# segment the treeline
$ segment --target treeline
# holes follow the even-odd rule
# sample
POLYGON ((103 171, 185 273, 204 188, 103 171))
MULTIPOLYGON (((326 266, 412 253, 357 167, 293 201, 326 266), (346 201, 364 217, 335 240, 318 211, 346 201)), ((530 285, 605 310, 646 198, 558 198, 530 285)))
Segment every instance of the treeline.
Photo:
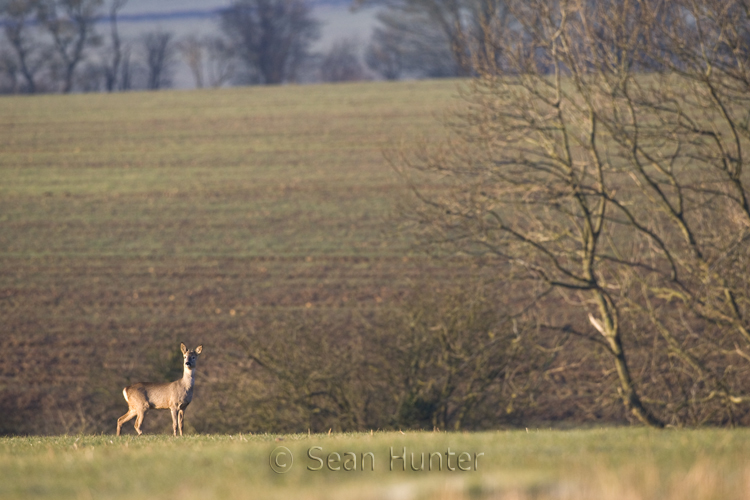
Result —
POLYGON ((237 0, 218 14, 219 35, 201 37, 193 35, 178 38, 166 30, 142 33, 137 39, 123 37, 117 19, 128 0, 4 0, 0 5, 0 93, 15 93, 125 91, 136 89, 158 89, 172 86, 176 67, 181 62, 189 67, 196 87, 218 87, 224 85, 273 84, 310 81, 344 81, 383 78, 460 76, 470 74, 467 42, 479 18, 477 9, 487 12, 489 8, 469 1, 451 2, 424 0, 396 2, 364 2, 358 7, 378 6, 379 25, 366 47, 360 47, 358 40, 340 39, 325 53, 315 53, 310 48, 320 38, 321 24, 313 15, 309 3, 304 0, 237 0))

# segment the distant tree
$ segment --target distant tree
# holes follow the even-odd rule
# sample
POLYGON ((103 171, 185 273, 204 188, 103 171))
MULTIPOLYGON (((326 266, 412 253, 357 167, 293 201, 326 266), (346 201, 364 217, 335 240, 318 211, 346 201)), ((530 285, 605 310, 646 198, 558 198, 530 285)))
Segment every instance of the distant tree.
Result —
POLYGON ((147 34, 143 41, 145 49, 148 74, 147 89, 156 90, 171 86, 171 79, 174 61, 174 47, 172 43, 172 34, 163 32, 153 32, 147 34))
POLYGON ((378 17, 383 25, 374 30, 368 50, 368 65, 387 79, 394 79, 404 75, 434 78, 457 76, 463 74, 450 49, 450 45, 443 32, 428 20, 389 12, 384 12, 378 17))
POLYGON ((0 18, 3 22, 3 29, 5 37, 9 45, 9 50, 3 53, 3 71, 7 78, 13 82, 13 92, 19 91, 30 93, 36 93, 38 84, 36 80, 45 62, 45 50, 42 43, 33 37, 34 22, 39 6, 39 0, 5 0, 0 3, 0 18), (23 82, 19 82, 19 75, 23 82))
POLYGON ((355 40, 347 39, 337 41, 325 55, 322 60, 320 68, 322 82, 331 82, 357 81, 366 79, 365 71, 361 64, 357 48, 358 45, 355 40))
POLYGON ((220 37, 210 37, 203 40, 206 51, 206 60, 205 64, 208 83, 211 87, 219 87, 230 81, 236 72, 237 61, 236 54, 232 46, 224 39, 220 37))
POLYGON ((408 65, 407 59, 406 46, 403 39, 405 34, 402 32, 396 32, 384 29, 383 27, 377 27, 374 31, 369 45, 366 50, 365 57, 366 64, 370 69, 388 80, 396 80, 401 77, 408 65))
POLYGON ((76 73, 75 86, 78 91, 83 92, 99 92, 105 89, 106 81, 106 69, 101 64, 89 62, 80 67, 80 68, 76 73))
POLYGON ((127 47, 123 50, 120 71, 120 80, 118 89, 122 91, 126 91, 134 89, 134 74, 137 67, 138 66, 131 61, 131 51, 129 47, 127 47))
POLYGON ((303 0, 236 0, 222 15, 222 26, 239 58, 244 62, 250 82, 265 84, 278 84, 296 79, 301 66, 310 56, 310 44, 319 38, 319 22, 312 17, 309 5, 303 0))
POLYGON ((203 67, 204 49, 202 40, 194 35, 189 35, 181 40, 178 45, 178 49, 184 60, 190 69, 195 81, 196 88, 204 88, 204 76, 203 67))
POLYGON ((0 50, 0 93, 6 94, 18 92, 18 67, 15 59, 9 51, 5 50, 0 50))
POLYGON ((386 7, 378 16, 381 26, 374 31, 368 54, 368 65, 388 79, 394 79, 394 74, 406 71, 417 76, 439 77, 450 76, 466 76, 473 75, 472 54, 481 49, 485 41, 483 37, 484 28, 490 26, 496 30, 504 29, 509 20, 504 0, 355 0, 354 6, 373 5, 386 7))
POLYGON ((182 39, 178 46, 179 51, 193 74, 196 88, 202 88, 206 85, 213 87, 219 87, 226 83, 234 76, 236 68, 236 58, 232 48, 222 37, 211 37, 201 38, 191 35, 182 39))
POLYGON ((122 46, 117 25, 117 14, 120 9, 124 7, 128 0, 112 0, 110 5, 109 16, 111 39, 111 45, 109 54, 110 60, 104 64, 105 83, 106 91, 111 92, 117 89, 118 80, 122 61, 122 46))
POLYGON ((86 46, 98 43, 99 39, 95 36, 94 25, 104 0, 40 0, 38 11, 39 20, 46 27, 53 39, 55 51, 59 59, 59 72, 55 72, 62 80, 62 91, 68 94, 73 88, 75 71, 84 58, 86 46))

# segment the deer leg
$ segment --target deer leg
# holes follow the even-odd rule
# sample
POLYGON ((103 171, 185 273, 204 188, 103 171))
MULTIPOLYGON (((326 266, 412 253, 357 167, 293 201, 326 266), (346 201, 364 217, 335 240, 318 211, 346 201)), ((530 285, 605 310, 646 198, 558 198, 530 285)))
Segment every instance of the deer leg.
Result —
POLYGON ((181 409, 178 412, 178 424, 180 435, 181 437, 183 434, 183 429, 184 415, 184 411, 185 410, 181 409))
POLYGON ((173 425, 173 435, 177 437, 178 417, 178 409, 173 407, 174 408, 170 408, 171 412, 172 419, 173 425))
POLYGON ((134 409, 129 409, 129 411, 124 415, 119 418, 117 422, 117 431, 116 435, 120 437, 121 430, 121 426, 128 421, 135 417, 137 414, 134 409))
POLYGON ((145 412, 146 411, 142 410, 137 413, 137 416, 136 421, 134 426, 137 433, 140 435, 142 434, 141 427, 145 413, 145 412))

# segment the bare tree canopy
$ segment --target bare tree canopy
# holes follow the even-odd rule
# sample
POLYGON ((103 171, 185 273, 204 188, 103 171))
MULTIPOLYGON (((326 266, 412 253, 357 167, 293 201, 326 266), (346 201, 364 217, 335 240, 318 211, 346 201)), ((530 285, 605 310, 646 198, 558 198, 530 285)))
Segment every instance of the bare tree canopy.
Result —
MULTIPOLYGON (((140 61, 131 61, 131 43, 122 40, 118 27, 118 13, 127 4, 126 0, 15 0, 1 0, 0 5, 0 19, 5 36, 0 41, 0 68, 6 76, 4 82, 0 83, 3 92, 81 92, 125 90, 133 87, 133 69, 142 67, 140 61), (94 30, 96 23, 109 18, 108 44, 94 30), (103 13, 105 5, 108 15, 103 13)), ((145 77, 137 79, 144 81, 140 86, 145 88, 145 77)))
POLYGON ((110 57, 109 61, 104 63, 105 83, 106 90, 109 92, 115 91, 120 77, 120 73, 123 53, 122 44, 117 25, 117 17, 118 11, 124 7, 128 0, 112 0, 109 10, 110 33, 111 37, 110 57))
POLYGON ((196 35, 189 35, 180 41, 178 48, 184 60, 190 69, 195 81, 196 88, 204 88, 204 73, 203 69, 204 49, 202 41, 196 35))
POLYGON ((234 76, 236 68, 236 59, 234 51, 227 41, 220 37, 211 37, 199 38, 191 34, 181 40, 178 47, 183 59, 191 70, 197 88, 202 88, 206 85, 213 87, 220 87, 229 81, 234 76))
POLYGON ((12 55, 8 54, 5 67, 11 79, 15 82, 18 74, 22 77, 24 83, 19 86, 16 82, 13 86, 22 92, 33 93, 37 92, 37 76, 44 64, 47 55, 43 46, 39 41, 34 39, 32 32, 33 25, 39 6, 39 0, 5 0, 0 3, 0 15, 4 20, 4 34, 12 50, 12 55))
POLYGON ((366 78, 365 71, 359 59, 358 46, 356 40, 348 39, 336 41, 331 48, 323 57, 320 68, 321 74, 321 80, 325 82, 339 82, 363 80, 366 78))
POLYGON ((94 32, 94 24, 100 8, 103 4, 103 0, 40 0, 39 9, 39 19, 44 25, 52 36, 53 42, 61 67, 62 91, 68 94, 73 88, 75 70, 84 58, 86 47, 98 42, 94 32))
POLYGON ((467 74, 457 62, 451 49, 450 43, 441 29, 427 19, 404 15, 400 13, 384 12, 378 16, 382 26, 377 27, 373 32, 367 54, 368 65, 387 79, 395 79, 403 75, 432 78, 451 77, 467 74))
POLYGON ((391 79, 396 67, 404 66, 413 74, 430 77, 467 76, 474 74, 471 58, 473 48, 484 43, 483 27, 491 26, 496 30, 503 30, 508 21, 508 12, 504 0, 357 0, 354 5, 376 5, 386 7, 378 16, 381 26, 374 31, 368 60, 372 69, 380 68, 384 77, 391 79))
POLYGON ((170 87, 174 60, 174 47, 172 41, 172 34, 158 31, 147 34, 144 39, 144 47, 146 55, 146 62, 148 70, 148 79, 147 88, 153 90, 170 87))
POLYGON ((628 415, 648 425, 731 424, 750 411, 750 244, 750 211, 747 169, 750 111, 750 10, 746 2, 720 0, 556 2, 523 0, 507 3, 514 19, 513 29, 486 30, 483 50, 473 52, 473 68, 479 76, 467 89, 468 111, 455 117, 453 141, 441 148, 402 158, 400 170, 416 195, 408 214, 429 242, 466 253, 491 256, 510 265, 509 274, 498 281, 530 280, 520 311, 533 306, 541 329, 583 337, 592 349, 604 349, 611 363, 607 373, 628 415), (562 320, 558 311, 572 308, 571 318, 562 320))
POLYGON ((409 64, 407 48, 403 40, 403 33, 387 31, 381 27, 377 27, 374 31, 369 45, 365 54, 365 60, 368 67, 373 71, 379 74, 384 78, 388 80, 396 80, 400 78, 409 64))
POLYGON ((232 42, 238 55, 244 62, 251 81, 263 84, 277 84, 295 80, 302 64, 309 58, 309 47, 319 36, 319 23, 312 17, 310 8, 304 0, 236 0, 222 15, 222 25, 226 34, 232 42))

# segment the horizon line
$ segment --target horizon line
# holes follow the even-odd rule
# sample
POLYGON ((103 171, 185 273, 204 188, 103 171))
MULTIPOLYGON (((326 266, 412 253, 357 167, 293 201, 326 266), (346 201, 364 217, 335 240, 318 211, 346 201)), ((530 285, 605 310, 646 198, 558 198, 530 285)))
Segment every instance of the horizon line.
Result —
MULTIPOLYGON (((117 23, 134 23, 188 19, 209 19, 221 15, 228 7, 221 7, 210 9, 193 9, 157 12, 150 12, 118 14, 117 19, 117 23)), ((310 0, 311 6, 337 6, 350 4, 350 0, 310 0)), ((105 23, 109 22, 109 15, 103 14, 95 18, 95 23, 105 23)), ((8 20, 0 16, 0 26, 4 26, 8 20)), ((30 24, 36 24, 36 19, 28 21, 30 24)))

